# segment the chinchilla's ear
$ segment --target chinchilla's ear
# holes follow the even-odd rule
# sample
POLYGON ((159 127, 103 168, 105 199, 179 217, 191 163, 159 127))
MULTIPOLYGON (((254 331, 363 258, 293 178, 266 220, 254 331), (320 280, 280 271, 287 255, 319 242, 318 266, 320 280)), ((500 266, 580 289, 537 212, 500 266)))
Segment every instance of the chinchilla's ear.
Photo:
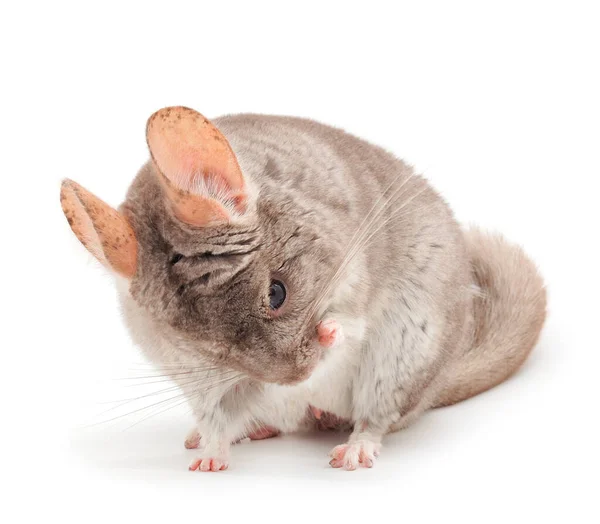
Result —
POLYGON ((71 228, 77 237, 90 253, 104 265, 125 277, 131 278, 136 271, 137 249, 137 243, 133 230, 125 218, 117 211, 78 184, 73 181, 67 179, 62 182, 60 195, 62 208, 71 228))
POLYGON ((242 173, 235 155, 226 139, 217 128, 198 112, 184 107, 168 107, 158 111, 149 118, 146 130, 147 143, 155 166, 159 174, 167 198, 176 217, 183 222, 194 227, 203 227, 231 222, 242 217, 247 213, 249 202, 248 185, 242 173))

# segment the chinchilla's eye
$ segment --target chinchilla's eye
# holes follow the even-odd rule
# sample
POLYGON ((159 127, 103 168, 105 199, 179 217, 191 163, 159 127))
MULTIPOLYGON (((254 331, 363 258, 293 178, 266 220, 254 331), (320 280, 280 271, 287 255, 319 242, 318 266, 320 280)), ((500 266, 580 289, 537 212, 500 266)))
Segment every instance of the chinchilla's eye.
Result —
POLYGON ((284 303, 286 299, 287 293, 285 286, 282 281, 276 280, 272 280, 269 291, 270 309, 274 311, 280 308, 284 303))
POLYGON ((175 253, 172 257, 170 261, 170 264, 173 265, 180 261, 183 257, 183 255, 178 253, 175 253))

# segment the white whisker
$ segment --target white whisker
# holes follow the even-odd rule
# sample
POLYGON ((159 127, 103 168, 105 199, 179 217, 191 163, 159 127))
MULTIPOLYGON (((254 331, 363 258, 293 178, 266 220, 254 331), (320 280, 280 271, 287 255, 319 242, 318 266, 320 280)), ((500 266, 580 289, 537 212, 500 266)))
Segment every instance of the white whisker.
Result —
MULTIPOLYGON (((392 193, 379 207, 379 203, 391 187, 403 174, 399 174, 391 183, 377 200, 359 226, 347 246, 346 254, 340 263, 337 269, 309 310, 306 320, 308 323, 312 317, 326 298, 329 292, 338 281, 349 264, 365 245, 364 239, 367 237, 372 238, 371 233, 373 226, 378 226, 377 221, 385 210, 392 204, 398 201, 406 194, 406 190, 400 193, 407 183, 414 178, 413 174, 409 175, 392 193)), ((401 209, 406 206, 402 205, 401 209)), ((376 229, 379 231, 380 227, 376 229)))
MULTIPOLYGON (((208 388, 186 397, 182 400, 166 407, 157 412, 152 413, 144 417, 136 422, 125 428, 123 431, 127 430, 134 426, 143 422, 155 416, 175 408, 186 403, 190 403, 194 400, 198 398, 207 391, 213 388, 208 388)), ((188 412, 193 411, 193 407, 188 412)), ((228 386, 231 387, 232 383, 228 386)))
POLYGON ((180 384, 174 385, 168 388, 153 392, 123 401, 116 401, 121 403, 106 410, 99 414, 100 416, 130 403, 157 395, 166 394, 179 389, 180 393, 147 406, 139 408, 129 412, 112 418, 105 421, 102 421, 88 425, 87 427, 95 426, 101 424, 105 424, 119 419, 163 404, 168 401, 186 397, 188 393, 181 390, 181 387, 190 386, 194 391, 192 396, 201 395, 218 387, 226 386, 240 379, 244 374, 237 372, 233 375, 217 380, 208 382, 204 382, 195 378, 180 384), (196 383, 199 387, 195 387, 196 383))

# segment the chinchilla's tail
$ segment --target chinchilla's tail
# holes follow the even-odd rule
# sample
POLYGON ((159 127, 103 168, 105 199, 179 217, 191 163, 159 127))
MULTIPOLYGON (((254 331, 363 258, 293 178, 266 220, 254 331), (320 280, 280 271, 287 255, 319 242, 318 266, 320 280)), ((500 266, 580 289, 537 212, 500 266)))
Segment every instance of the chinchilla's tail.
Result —
POLYGON ((443 387, 434 406, 446 406, 471 397, 498 385, 514 373, 520 367, 536 344, 546 316, 546 293, 543 281, 534 264, 518 246, 508 243, 502 236, 487 234, 477 229, 471 229, 465 233, 476 284, 479 288, 474 305, 475 329, 474 344, 450 365, 442 381, 443 387))

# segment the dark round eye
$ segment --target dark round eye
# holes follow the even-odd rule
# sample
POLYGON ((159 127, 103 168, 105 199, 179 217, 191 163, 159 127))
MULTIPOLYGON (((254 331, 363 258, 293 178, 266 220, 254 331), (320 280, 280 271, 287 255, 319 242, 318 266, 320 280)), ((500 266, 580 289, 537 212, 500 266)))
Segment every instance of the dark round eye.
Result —
POLYGON ((286 289, 284 285, 281 281, 277 280, 272 280, 269 291, 270 307, 271 310, 276 310, 280 308, 284 304, 287 294, 286 289))

